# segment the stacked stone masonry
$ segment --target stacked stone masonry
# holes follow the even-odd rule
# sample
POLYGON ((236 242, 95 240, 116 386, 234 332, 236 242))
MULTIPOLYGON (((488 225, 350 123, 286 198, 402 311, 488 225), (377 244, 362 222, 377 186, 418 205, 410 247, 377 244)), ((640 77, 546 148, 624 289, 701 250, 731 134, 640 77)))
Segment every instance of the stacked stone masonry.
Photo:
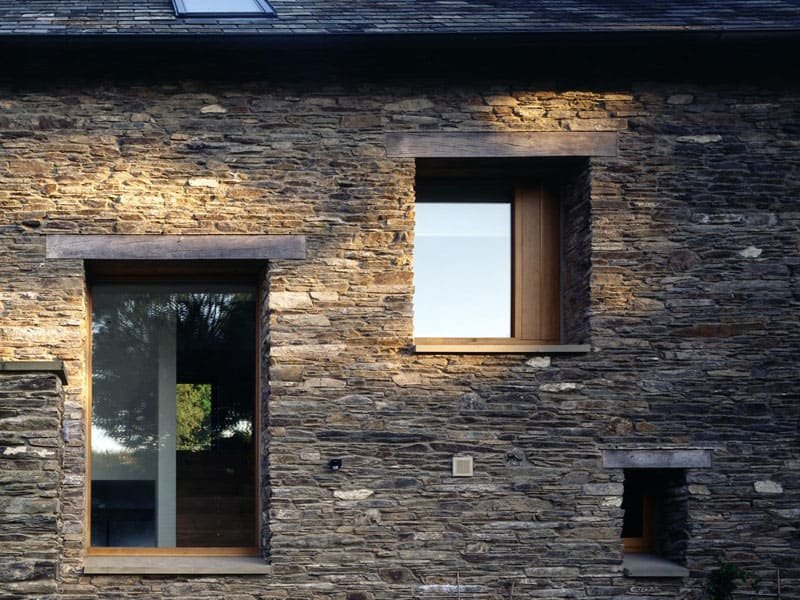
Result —
POLYGON ((0 361, 64 359, 71 383, 62 390, 54 375, 0 375, 0 597, 289 599, 587 599, 700 598, 706 576, 722 556, 762 577, 759 598, 800 598, 800 463, 797 377, 800 160, 799 90, 765 86, 634 83, 560 91, 534 80, 509 83, 324 84, 171 82, 147 85, 89 82, 0 87, 0 361), (273 570, 269 576, 84 576, 86 537, 87 284, 81 260, 44 260, 45 235, 80 234, 305 234, 307 259, 270 262, 263 284, 268 306, 263 315, 263 551, 273 570), (584 279, 572 280, 570 305, 582 312, 576 335, 591 343, 592 352, 578 355, 416 355, 413 350, 412 300, 415 160, 386 158, 386 131, 619 131, 619 156, 590 159, 573 187, 589 203, 588 222, 568 229, 570 243, 589 242, 592 257, 584 279), (600 452, 612 448, 704 448, 713 451, 712 468, 686 470, 688 579, 639 580, 623 577, 621 544, 623 469, 603 469, 600 452), (474 456, 474 478, 450 477, 450 458, 459 452, 474 456), (340 472, 326 469, 330 458, 343 458, 340 472))
POLYGON ((0 597, 56 598, 59 564, 63 548, 60 519, 61 483, 63 445, 60 438, 63 399, 60 381, 56 375, 35 373, 6 374, 0 371, 0 485, 0 589, 0 597))

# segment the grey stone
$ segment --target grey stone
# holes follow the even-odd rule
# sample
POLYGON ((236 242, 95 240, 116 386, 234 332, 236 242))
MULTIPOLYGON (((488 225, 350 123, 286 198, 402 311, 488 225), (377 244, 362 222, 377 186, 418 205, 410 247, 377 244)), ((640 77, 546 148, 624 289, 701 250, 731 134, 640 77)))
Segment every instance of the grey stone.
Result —
POLYGON ((754 482, 754 488, 757 493, 762 494, 782 494, 784 490, 781 484, 777 482, 769 480, 760 480, 754 482))
POLYGON ((623 566, 624 574, 628 577, 651 578, 684 578, 689 576, 689 570, 681 566, 666 560, 660 557, 646 554, 627 554, 623 561, 623 566))
POLYGON ((712 458, 711 451, 707 450, 675 449, 663 449, 612 450, 602 450, 603 468, 710 468, 712 464, 712 458))

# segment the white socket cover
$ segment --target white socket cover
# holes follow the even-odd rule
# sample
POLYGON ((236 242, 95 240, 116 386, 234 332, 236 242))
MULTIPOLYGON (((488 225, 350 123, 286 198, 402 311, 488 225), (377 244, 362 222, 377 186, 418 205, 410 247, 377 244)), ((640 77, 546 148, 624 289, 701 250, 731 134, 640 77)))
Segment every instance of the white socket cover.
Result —
POLYGON ((469 477, 473 476, 473 456, 452 456, 452 476, 457 477, 469 477))

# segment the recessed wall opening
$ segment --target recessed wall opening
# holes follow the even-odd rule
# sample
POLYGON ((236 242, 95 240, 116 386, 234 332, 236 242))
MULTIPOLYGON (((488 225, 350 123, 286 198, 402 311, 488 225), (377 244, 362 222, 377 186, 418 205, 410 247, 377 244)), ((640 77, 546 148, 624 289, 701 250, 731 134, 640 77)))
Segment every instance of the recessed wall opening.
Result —
POLYGON ((684 469, 625 469, 624 493, 622 507, 624 513, 621 537, 625 554, 653 554, 678 564, 685 564, 686 549, 688 540, 688 493, 686 485, 686 473, 684 469))
POLYGON ((193 280, 183 275, 161 280, 97 281, 91 285, 92 317, 91 471, 90 512, 91 548, 257 548, 257 372, 256 362, 257 282, 193 280))
POLYGON ((585 344, 589 336, 587 320, 589 302, 590 236, 589 160, 577 158, 474 158, 466 159, 416 159, 415 292, 415 343, 420 344, 450 344, 491 343, 503 346, 585 344))

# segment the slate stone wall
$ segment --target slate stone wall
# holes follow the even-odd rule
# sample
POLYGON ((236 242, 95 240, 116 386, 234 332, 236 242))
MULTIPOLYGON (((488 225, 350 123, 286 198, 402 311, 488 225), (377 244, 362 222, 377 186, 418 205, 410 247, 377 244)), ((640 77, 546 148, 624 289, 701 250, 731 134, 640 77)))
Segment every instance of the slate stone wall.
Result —
POLYGON ((0 598, 56 598, 58 573, 63 547, 60 522, 62 445, 59 435, 63 401, 61 383, 57 375, 34 373, 7 374, 0 372, 0 598))
MULTIPOLYGON (((36 543, 58 575, 64 598, 388 599, 392 598, 585 599, 699 598, 705 576, 721 556, 762 576, 761 597, 787 599, 800 598, 800 450, 798 446, 798 231, 800 91, 788 85, 614 83, 562 89, 524 78, 508 82, 369 84, 214 83, 187 81, 142 85, 89 82, 3 87, 0 97, 0 360, 64 358, 70 378, 63 405, 67 434, 59 482, 49 482, 52 456, 5 464, 36 479, 24 492, 48 507, 36 543), (44 260, 44 236, 54 233, 231 234, 305 234, 308 259, 271 263, 266 276, 264 449, 264 547, 274 572, 268 577, 85 576, 86 281, 80 260, 44 260), (586 355, 416 355, 412 349, 414 160, 386 158, 385 131, 618 130, 619 157, 590 160, 585 173, 591 221, 567 236, 591 235, 591 269, 572 289, 585 291, 585 323, 573 332, 593 345, 586 355), (687 470, 688 581, 634 580, 622 576, 622 470, 602 469, 601 450, 612 448, 707 448, 713 450, 713 468, 687 470), (451 478, 450 459, 457 452, 475 456, 474 478, 451 478), (326 470, 330 458, 343 459, 341 472, 326 470)), ((2 593, 25 591, 14 578, 39 580, 39 566, 0 566, 2 593)), ((26 387, 38 379, 3 379, 13 396, 55 397, 26 387)), ((48 413, 37 430, 50 441, 59 439, 56 413, 48 413)), ((22 557, 30 540, 14 537, 0 551, 22 557)), ((2 503, 19 502, 4 482, 2 503)), ((7 447, 33 448, 24 439, 7 447)))

